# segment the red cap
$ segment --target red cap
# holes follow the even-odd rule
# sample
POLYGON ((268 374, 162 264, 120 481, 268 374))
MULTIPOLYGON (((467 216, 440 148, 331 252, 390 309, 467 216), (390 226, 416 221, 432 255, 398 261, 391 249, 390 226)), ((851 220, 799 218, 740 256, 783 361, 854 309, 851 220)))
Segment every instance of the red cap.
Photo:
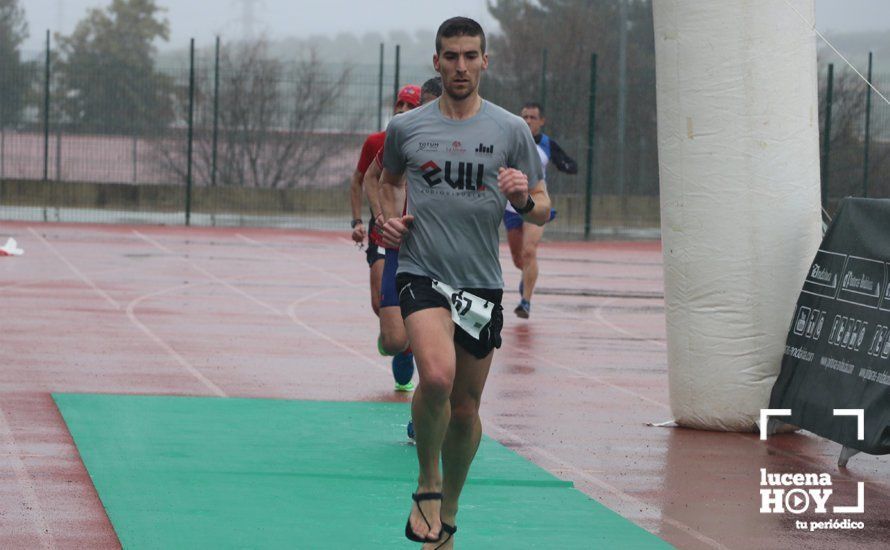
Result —
POLYGON ((421 101, 421 88, 418 86, 409 84, 401 88, 397 96, 397 101, 403 101, 413 107, 419 106, 421 101))

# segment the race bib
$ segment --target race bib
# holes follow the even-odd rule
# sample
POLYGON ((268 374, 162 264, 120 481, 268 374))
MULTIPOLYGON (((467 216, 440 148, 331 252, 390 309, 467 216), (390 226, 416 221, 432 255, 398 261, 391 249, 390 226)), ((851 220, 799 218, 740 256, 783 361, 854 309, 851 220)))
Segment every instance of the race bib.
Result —
POLYGON ((482 298, 463 290, 455 289, 448 285, 439 281, 432 280, 432 288, 445 297, 450 303, 453 322, 459 326, 478 341, 480 333, 491 321, 491 316, 494 309, 494 304, 482 298))

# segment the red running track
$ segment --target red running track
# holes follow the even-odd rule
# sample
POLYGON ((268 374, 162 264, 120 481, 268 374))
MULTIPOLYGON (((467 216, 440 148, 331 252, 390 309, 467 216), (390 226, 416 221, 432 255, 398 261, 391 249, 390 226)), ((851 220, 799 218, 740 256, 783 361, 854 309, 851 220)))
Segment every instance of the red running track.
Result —
MULTIPOLYGON (((97 392, 309 399, 400 401, 408 398, 392 393, 388 362, 376 353, 377 321, 370 310, 365 259, 341 234, 267 230, 3 223, 0 236, 15 236, 26 255, 0 259, 1 346, 0 388, 0 548, 111 548, 120 546, 50 392, 97 392)), ((855 456, 845 472, 835 466, 839 446, 809 434, 791 434, 760 442, 757 436, 650 427, 645 423, 669 420, 660 245, 656 243, 545 243, 540 251, 541 277, 530 321, 511 316, 518 276, 504 247, 501 254, 507 281, 504 345, 497 353, 482 405, 485 432, 650 531, 681 548, 887 547, 890 529, 885 510, 890 506, 890 460, 864 455, 855 456), (794 529, 794 520, 822 519, 815 516, 770 516, 759 514, 759 468, 775 472, 830 472, 838 502, 853 504, 857 481, 866 481, 865 530, 809 533, 794 529)))

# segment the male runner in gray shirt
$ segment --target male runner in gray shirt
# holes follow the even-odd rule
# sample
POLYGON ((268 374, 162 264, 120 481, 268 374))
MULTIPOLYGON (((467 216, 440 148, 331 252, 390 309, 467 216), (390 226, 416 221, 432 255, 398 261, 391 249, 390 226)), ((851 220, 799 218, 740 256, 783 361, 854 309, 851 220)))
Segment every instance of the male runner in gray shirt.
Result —
POLYGON ((419 371, 419 383, 412 404, 419 464, 418 488, 404 532, 409 539, 427 543, 424 548, 452 548, 459 497, 482 434, 478 408, 495 347, 500 347, 502 279, 498 253, 498 229, 507 200, 528 221, 542 226, 550 215, 550 204, 535 143, 524 120, 479 97, 478 87, 482 71, 488 68, 484 33, 476 21, 458 16, 444 22, 437 31, 434 67, 441 75, 445 92, 439 100, 393 119, 387 128, 381 193, 385 219, 383 236, 386 246, 400 245, 398 283, 400 305, 419 371), (400 176, 407 171, 407 214, 401 212, 405 188, 400 176))

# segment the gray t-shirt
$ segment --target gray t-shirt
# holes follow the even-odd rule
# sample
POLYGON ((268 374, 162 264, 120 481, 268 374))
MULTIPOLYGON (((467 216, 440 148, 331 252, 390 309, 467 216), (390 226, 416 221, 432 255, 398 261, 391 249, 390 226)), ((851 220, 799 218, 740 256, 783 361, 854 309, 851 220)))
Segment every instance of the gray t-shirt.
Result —
POLYGON ((498 168, 503 167, 519 169, 528 177, 530 188, 534 188, 544 175, 537 149, 528 126, 520 117, 484 100, 478 113, 469 119, 451 120, 442 115, 437 100, 418 108, 394 117, 387 127, 383 164, 390 173, 402 174, 407 168, 407 213, 415 216, 414 225, 401 243, 398 272, 431 277, 457 288, 503 288, 503 281, 498 252, 498 230, 507 200, 497 185, 498 168))

